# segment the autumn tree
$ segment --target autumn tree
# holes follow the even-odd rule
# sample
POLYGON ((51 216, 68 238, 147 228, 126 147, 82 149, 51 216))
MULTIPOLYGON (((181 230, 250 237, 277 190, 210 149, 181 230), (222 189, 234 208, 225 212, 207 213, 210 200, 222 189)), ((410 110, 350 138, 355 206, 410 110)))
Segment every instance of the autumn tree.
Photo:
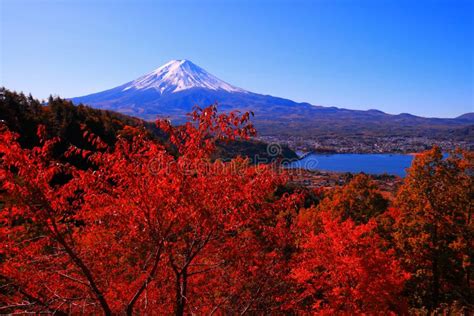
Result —
MULTIPOLYGON (((111 137, 105 140, 94 132, 101 130, 87 114, 85 122, 72 131, 67 123, 81 113, 59 100, 45 113, 33 99, 13 94, 7 96, 12 104, 32 103, 32 109, 53 117, 61 126, 40 126, 34 136, 29 126, 27 140, 2 125, 0 134, 0 313, 103 314, 274 314, 287 313, 354 314, 401 313, 406 311, 401 292, 404 288, 416 305, 427 304, 432 311, 441 303, 457 300, 466 306, 472 299, 472 248, 473 154, 458 151, 447 158, 436 148, 416 158, 393 205, 386 212, 388 203, 370 177, 358 174, 348 185, 332 190, 319 202, 323 192, 311 192, 288 186, 286 174, 273 166, 251 164, 248 159, 241 157, 225 162, 215 158, 216 145, 247 138, 255 133, 248 113, 218 114, 215 106, 194 110, 189 123, 175 127, 165 120, 158 120, 156 128, 166 140, 166 147, 139 124, 118 127, 110 117, 103 118, 112 125, 99 133, 111 137), (59 137, 66 135, 79 141, 65 142, 59 137), (380 218, 389 219, 382 228, 380 218), (50 133, 49 128, 58 129, 58 133, 50 133)), ((460 310, 454 304, 441 310, 460 310)))
POLYGON ((349 183, 341 187, 331 190, 321 202, 318 207, 322 211, 326 211, 343 220, 351 219, 357 223, 366 223, 371 219, 383 213, 387 210, 388 200, 384 198, 376 184, 369 175, 359 174, 354 177, 349 183))
MULTIPOLYGON (((120 165, 133 176, 136 168, 143 167, 136 161, 127 163, 121 158, 127 156, 122 150, 125 144, 116 151, 109 153, 91 152, 72 147, 68 154, 88 157, 96 163, 103 159, 103 164, 96 166, 95 170, 80 170, 67 163, 60 163, 52 158, 54 149, 60 140, 56 138, 44 140, 44 130, 40 129, 38 134, 43 144, 30 150, 21 148, 17 141, 17 136, 2 129, 0 147, 2 163, 1 173, 2 187, 5 191, 6 204, 1 213, 1 226, 2 258, 0 268, 3 286, 2 299, 5 303, 1 310, 12 311, 28 311, 58 313, 95 313, 102 311, 107 316, 119 310, 125 310, 131 314, 135 304, 156 273, 167 228, 145 227, 145 211, 133 207, 133 201, 122 199, 120 190, 123 179, 120 174, 114 174, 113 168, 120 165), (124 207, 117 207, 125 204, 129 206, 126 213, 124 207)), ((163 154, 162 146, 148 141, 146 151, 149 156, 163 154)), ((89 135, 88 139, 98 147, 105 145, 96 137, 89 135)))
POLYGON ((180 198, 172 209, 178 214, 183 214, 176 220, 181 221, 173 232, 173 239, 166 243, 166 263, 170 269, 174 286, 175 298, 175 313, 182 315, 187 305, 190 312, 203 313, 210 313, 217 310, 225 310, 229 313, 239 313, 271 307, 272 293, 279 288, 274 285, 278 279, 274 271, 277 266, 276 260, 283 254, 278 253, 273 232, 278 223, 276 219, 280 213, 294 206, 297 201, 287 195, 277 200, 273 193, 277 187, 284 183, 284 177, 276 173, 268 166, 249 166, 248 160, 237 159, 227 163, 212 160, 210 155, 215 148, 214 140, 224 137, 232 139, 236 136, 245 136, 253 131, 251 126, 239 130, 240 135, 228 126, 240 126, 249 116, 218 115, 212 107, 201 112, 197 125, 189 123, 179 128, 173 128, 164 120, 159 126, 170 135, 170 140, 178 149, 180 155, 172 166, 177 191, 175 195, 180 198))
MULTIPOLYGON (((153 311, 169 314, 228 312, 239 313, 268 309, 276 305, 275 292, 285 292, 279 267, 287 246, 284 242, 287 228, 280 225, 279 215, 298 203, 292 196, 276 197, 272 193, 285 182, 283 177, 267 166, 250 166, 247 160, 240 158, 228 163, 210 160, 210 155, 215 148, 215 141, 249 137, 254 131, 252 125, 247 124, 248 114, 217 115, 215 106, 193 112, 192 121, 176 129, 166 121, 158 121, 159 125, 168 135, 178 154, 172 154, 160 144, 152 140, 139 128, 129 127, 113 148, 91 151, 72 146, 65 154, 69 156, 79 155, 88 160, 93 167, 83 171, 66 162, 61 163, 53 158, 53 151, 60 138, 46 139, 42 129, 37 133, 43 145, 26 150, 17 143, 18 136, 3 128, 0 141, 2 194, 5 204, 1 212, 0 234, 2 249, 0 263, 2 312, 25 311, 63 314, 74 313, 132 314, 153 311)), ((86 130, 83 136, 96 148, 105 148, 102 140, 86 130)))
POLYGON ((375 231, 377 225, 375 221, 371 220, 364 224, 357 225, 350 219, 343 221, 328 212, 324 212, 308 209, 302 213, 299 230, 302 235, 299 241, 299 254, 295 257, 291 276, 298 285, 297 295, 293 299, 293 304, 289 308, 305 313, 312 313, 325 315, 344 314, 377 314, 382 311, 388 314, 398 314, 406 311, 406 306, 400 296, 405 282, 409 278, 409 274, 403 271, 392 249, 388 249, 384 240, 379 237, 375 231), (312 212, 314 216, 307 216, 306 212, 312 212))
POLYGON ((415 306, 427 306, 431 311, 441 303, 458 300, 465 305, 472 303, 473 240, 474 226, 472 219, 473 205, 473 182, 474 162, 472 153, 459 151, 452 153, 446 159, 438 146, 416 157, 413 162, 396 198, 395 213, 394 239, 401 254, 405 267, 411 271, 414 277, 408 284, 408 291, 415 306))

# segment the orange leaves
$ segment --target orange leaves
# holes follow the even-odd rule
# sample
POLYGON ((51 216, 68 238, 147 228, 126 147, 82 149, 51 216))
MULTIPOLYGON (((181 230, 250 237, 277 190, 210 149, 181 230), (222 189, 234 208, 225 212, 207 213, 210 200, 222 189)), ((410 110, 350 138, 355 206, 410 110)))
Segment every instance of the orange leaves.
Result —
POLYGON ((354 177, 346 186, 339 188, 335 188, 326 198, 322 200, 318 208, 323 211, 328 211, 336 217, 339 217, 343 220, 350 218, 357 223, 366 223, 371 219, 383 213, 387 208, 388 202, 381 194, 373 180, 368 175, 360 174, 354 177))
POLYGON ((392 215, 395 220, 393 237, 404 264, 407 269, 415 274, 417 278, 408 286, 415 297, 419 297, 423 304, 432 308, 436 307, 443 301, 455 299, 465 302, 472 300, 472 294, 469 294, 472 287, 472 282, 469 278, 473 271, 472 267, 465 265, 465 258, 472 258, 472 241, 474 234, 474 228, 470 219, 472 215, 473 175, 472 153, 460 151, 451 154, 446 159, 438 146, 416 157, 396 197, 395 205, 397 212, 392 215))

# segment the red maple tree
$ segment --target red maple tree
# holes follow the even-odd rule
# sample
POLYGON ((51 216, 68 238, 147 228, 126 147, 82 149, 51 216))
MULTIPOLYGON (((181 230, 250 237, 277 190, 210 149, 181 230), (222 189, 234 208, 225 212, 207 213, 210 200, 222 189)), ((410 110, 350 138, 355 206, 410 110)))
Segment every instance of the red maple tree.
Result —
POLYGON ((348 314, 376 314, 382 311, 391 314, 403 312, 405 307, 403 300, 400 296, 405 282, 410 275, 402 270, 393 250, 387 249, 386 244, 375 232, 377 225, 374 219, 365 224, 356 225, 351 219, 342 221, 331 212, 309 209, 302 213, 300 227, 302 234, 300 241, 301 252, 295 257, 291 276, 298 284, 298 295, 289 307, 300 311, 331 315, 339 313, 348 314), (316 213, 309 217, 307 212, 316 213))
POLYGON ((1 214, 0 238, 3 246, 0 272, 4 286, 1 296, 5 304, 3 310, 66 313, 142 313, 153 310, 180 315, 186 312, 211 312, 221 310, 234 313, 259 308, 268 304, 276 287, 264 277, 276 273, 268 263, 276 260, 275 247, 268 246, 274 237, 265 231, 275 228, 275 216, 295 201, 289 198, 276 199, 272 194, 277 186, 285 181, 283 177, 267 166, 250 166, 247 160, 239 158, 229 163, 209 159, 216 140, 230 140, 240 137, 245 138, 254 133, 253 125, 247 123, 250 114, 217 115, 215 106, 193 112, 193 121, 179 127, 173 127, 166 121, 158 121, 159 126, 166 132, 178 154, 174 155, 162 145, 149 139, 138 129, 128 128, 126 138, 119 139, 113 148, 104 150, 102 141, 93 135, 88 135, 91 143, 102 149, 91 153, 72 147, 67 155, 83 155, 93 164, 94 168, 82 170, 50 158, 57 139, 45 140, 40 148, 22 149, 16 140, 16 135, 4 129, 1 134, 1 177, 6 203, 1 214))

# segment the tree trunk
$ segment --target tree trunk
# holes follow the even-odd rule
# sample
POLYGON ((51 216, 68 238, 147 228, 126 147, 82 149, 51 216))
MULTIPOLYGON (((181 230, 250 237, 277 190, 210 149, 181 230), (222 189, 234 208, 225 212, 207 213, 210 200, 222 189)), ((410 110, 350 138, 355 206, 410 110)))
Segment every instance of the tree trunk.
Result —
POLYGON ((187 271, 185 270, 180 273, 176 275, 176 300, 175 315, 178 316, 183 316, 186 303, 187 280, 187 271))

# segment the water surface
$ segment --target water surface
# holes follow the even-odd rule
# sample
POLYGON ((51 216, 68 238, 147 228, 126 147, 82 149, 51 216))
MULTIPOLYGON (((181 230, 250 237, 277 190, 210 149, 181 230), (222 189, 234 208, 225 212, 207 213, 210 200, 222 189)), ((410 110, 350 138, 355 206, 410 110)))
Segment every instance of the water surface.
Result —
POLYGON ((311 170, 319 170, 339 172, 345 172, 358 173, 363 172, 369 174, 384 174, 397 175, 403 177, 406 175, 405 169, 409 167, 413 159, 413 155, 399 154, 309 154, 300 160, 292 162, 289 166, 289 168, 301 168, 311 170))

